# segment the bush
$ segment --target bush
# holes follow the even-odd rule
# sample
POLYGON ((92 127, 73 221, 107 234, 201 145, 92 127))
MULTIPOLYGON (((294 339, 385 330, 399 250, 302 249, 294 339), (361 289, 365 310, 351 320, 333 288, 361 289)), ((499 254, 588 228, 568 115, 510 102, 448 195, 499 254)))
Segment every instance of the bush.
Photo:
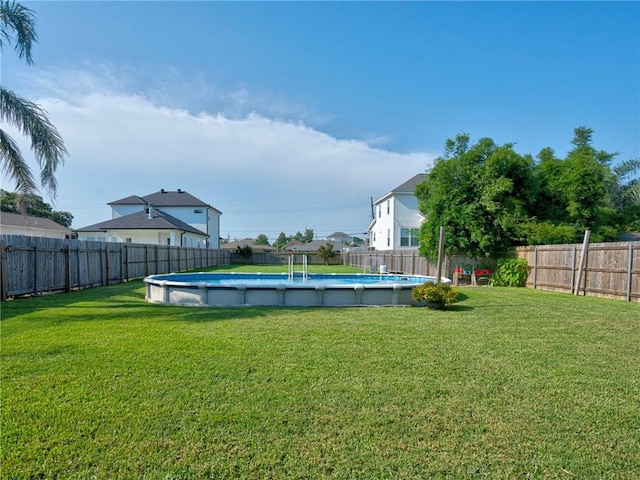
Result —
POLYGON ((519 259, 506 259, 498 260, 497 269, 490 281, 490 285, 495 286, 522 287, 526 285, 528 274, 528 263, 526 259, 523 258, 519 259))
POLYGON ((426 282, 412 289, 413 299, 419 302, 426 301, 428 308, 443 309, 447 306, 452 304, 458 297, 458 290, 449 284, 426 282))

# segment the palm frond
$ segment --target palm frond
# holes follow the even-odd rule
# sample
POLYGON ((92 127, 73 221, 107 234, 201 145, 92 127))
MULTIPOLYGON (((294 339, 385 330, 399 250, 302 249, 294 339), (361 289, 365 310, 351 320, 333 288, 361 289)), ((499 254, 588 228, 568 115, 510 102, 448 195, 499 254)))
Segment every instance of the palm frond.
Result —
POLYGON ((37 42, 37 35, 35 29, 35 17, 33 11, 14 1, 0 1, 0 50, 5 44, 13 45, 19 58, 24 58, 27 64, 33 64, 31 53, 32 45, 37 42), (12 39, 11 31, 15 36, 15 43, 12 39))
POLYGON ((63 164, 67 153, 63 140, 56 129, 50 122, 45 111, 38 105, 20 97, 10 90, 0 86, 0 119, 16 127, 31 140, 31 148, 41 168, 41 184, 54 197, 57 186, 54 174, 58 166, 63 164))
POLYGON ((624 161, 620 163, 613 169, 616 180, 620 182, 624 180, 627 176, 633 175, 637 172, 640 172, 640 158, 636 159, 632 159, 624 161))
POLYGON ((631 204, 635 203, 640 204, 640 180, 636 179, 627 185, 623 193, 623 199, 625 204, 631 204))
POLYGON ((0 158, 2 165, 2 173, 15 183, 18 193, 25 194, 33 193, 36 189, 31 170, 25 161, 18 146, 11 136, 0 129, 0 158))

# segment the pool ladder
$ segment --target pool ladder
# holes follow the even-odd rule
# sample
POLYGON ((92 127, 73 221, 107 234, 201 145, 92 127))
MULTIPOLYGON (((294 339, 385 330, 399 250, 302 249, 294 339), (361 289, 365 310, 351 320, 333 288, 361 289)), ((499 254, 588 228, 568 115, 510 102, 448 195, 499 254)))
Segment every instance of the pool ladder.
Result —
POLYGON ((306 281, 308 277, 308 264, 307 255, 303 255, 302 271, 295 271, 295 255, 289 255, 288 260, 288 277, 291 282, 294 278, 295 274, 298 273, 302 274, 303 281, 306 281))

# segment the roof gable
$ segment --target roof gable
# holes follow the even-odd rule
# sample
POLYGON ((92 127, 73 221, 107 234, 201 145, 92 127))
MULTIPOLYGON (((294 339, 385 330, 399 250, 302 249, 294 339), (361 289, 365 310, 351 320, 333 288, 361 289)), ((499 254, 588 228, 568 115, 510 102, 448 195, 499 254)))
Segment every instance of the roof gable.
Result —
POLYGON ((109 205, 145 205, 146 203, 142 198, 136 195, 132 195, 106 204, 109 205))
POLYGON ((137 212, 78 229, 75 231, 82 232, 89 232, 109 230, 128 229, 132 230, 149 229, 159 230, 176 229, 192 233, 203 235, 207 234, 176 218, 158 209, 152 209, 152 214, 150 218, 147 210, 137 212))
POLYGON ((386 193, 375 201, 374 204, 378 204, 390 197, 394 195, 398 195, 402 194, 409 195, 414 195, 416 186, 423 182, 428 174, 418 174, 403 183, 390 191, 386 193))
POLYGON ((162 189, 160 191, 142 196, 133 195, 108 203, 108 205, 152 205, 157 207, 180 206, 196 206, 209 207, 209 205, 185 191, 180 189, 176 191, 170 191, 162 189))
POLYGON ((0 217, 0 225, 7 226, 27 228, 44 230, 48 230, 69 233, 72 232, 67 228, 57 223, 50 219, 6 212, 1 212, 0 217))
POLYGON ((426 174, 418 174, 406 181, 392 190, 390 191, 393 193, 409 193, 414 194, 416 186, 424 181, 426 177, 426 174))
POLYGON ((208 204, 197 198, 187 192, 180 189, 176 191, 168 191, 163 189, 157 192, 143 196, 142 199, 147 203, 157 207, 180 206, 199 206, 208 207, 208 204))

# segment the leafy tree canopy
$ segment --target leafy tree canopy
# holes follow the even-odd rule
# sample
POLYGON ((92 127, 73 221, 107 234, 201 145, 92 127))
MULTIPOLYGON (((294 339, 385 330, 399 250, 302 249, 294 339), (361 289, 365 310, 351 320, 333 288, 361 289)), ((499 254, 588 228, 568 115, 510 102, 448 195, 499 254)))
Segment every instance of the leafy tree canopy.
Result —
POLYGON ((447 142, 444 156, 438 159, 426 179, 416 190, 420 209, 427 217, 421 228, 421 253, 432 258, 437 257, 440 225, 446 227, 446 251, 451 252, 462 252, 475 257, 499 257, 505 254, 518 236, 518 227, 527 217, 528 210, 533 200, 534 182, 532 174, 532 158, 515 153, 512 145, 497 145, 489 138, 484 138, 474 145, 470 145, 469 135, 463 134, 447 142))
POLYGON ((282 251, 288 242, 288 238, 284 232, 280 232, 275 242, 274 241, 274 246, 280 251, 282 251))
POLYGON ((259 234, 254 241, 254 244, 257 245, 269 245, 269 241, 267 236, 264 234, 259 234))
POLYGON ((618 154, 597 150, 592 146, 592 129, 577 127, 572 140, 573 147, 564 159, 559 159, 551 148, 545 148, 537 155, 537 163, 531 156, 515 153, 512 144, 496 145, 492 139, 484 138, 472 145, 468 135, 462 134, 446 142, 443 156, 438 159, 423 183, 416 188, 419 207, 426 219, 421 228, 421 253, 431 258, 437 258, 440 225, 446 227, 445 250, 449 253, 460 253, 476 257, 501 258, 515 245, 569 243, 580 241, 585 230, 591 229, 593 242, 614 240, 620 230, 634 229, 640 222, 637 216, 640 206, 640 182, 635 174, 640 170, 640 160, 629 160, 612 169, 610 163, 618 154))
POLYGON ((323 261, 323 265, 327 265, 330 259, 334 258, 338 253, 333 250, 334 246, 330 243, 324 244, 326 245, 321 245, 318 249, 318 254, 323 261))
POLYGON ((70 228, 73 220, 73 215, 68 212, 53 210, 51 205, 44 202, 41 196, 34 194, 20 195, 13 192, 9 192, 0 189, 0 210, 4 212, 15 213, 23 212, 31 216, 43 218, 48 218, 63 226, 70 228))

